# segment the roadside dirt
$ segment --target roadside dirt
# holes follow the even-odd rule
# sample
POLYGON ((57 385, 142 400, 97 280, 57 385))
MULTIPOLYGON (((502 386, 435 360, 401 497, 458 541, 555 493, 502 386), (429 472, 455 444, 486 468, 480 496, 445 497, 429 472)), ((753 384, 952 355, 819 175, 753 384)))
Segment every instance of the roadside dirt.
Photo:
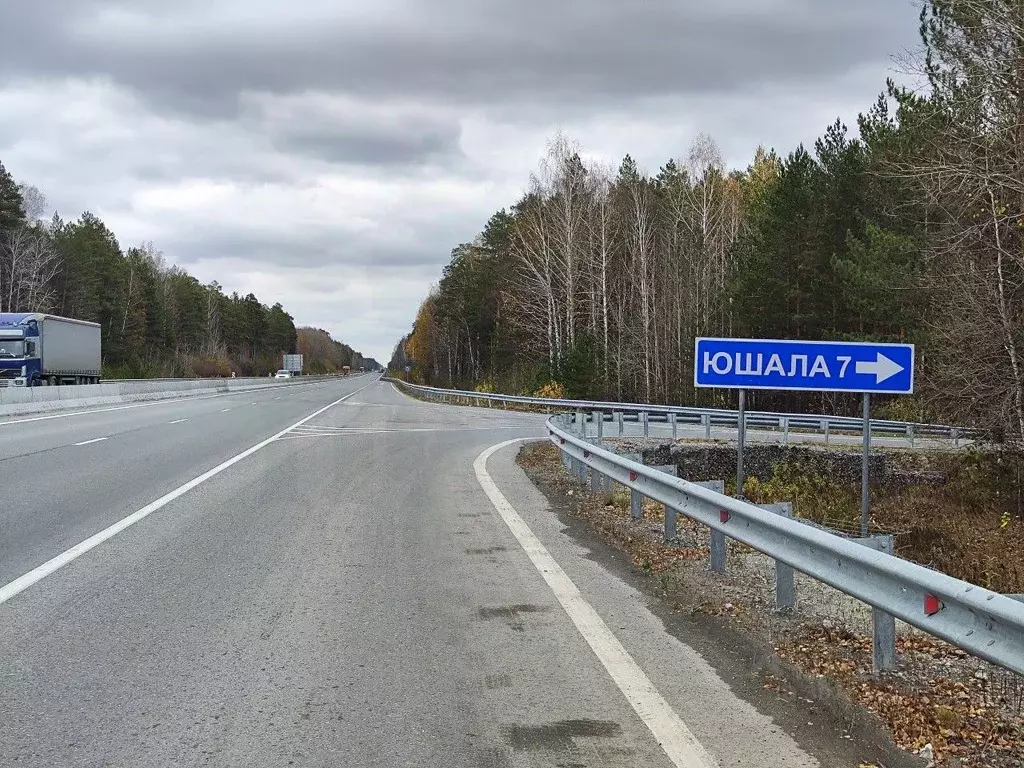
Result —
POLYGON ((1024 680, 971 657, 960 650, 901 625, 897 642, 898 670, 876 678, 872 673, 869 608, 812 580, 798 577, 796 609, 785 613, 776 612, 772 593, 774 574, 772 561, 746 547, 730 543, 726 576, 708 570, 708 532, 680 516, 678 537, 670 546, 662 543, 663 507, 648 501, 641 521, 630 519, 626 489, 592 494, 565 470, 553 445, 537 444, 524 447, 517 459, 532 481, 544 492, 573 535, 584 539, 594 549, 611 547, 627 554, 628 565, 620 572, 656 600, 667 627, 713 660, 721 659, 720 673, 757 705, 758 701, 800 733, 811 707, 819 724, 824 716, 857 746, 855 766, 927 766, 930 758, 935 768, 1017 768, 1024 766, 1024 680), (735 674, 736 661, 744 661, 744 675, 735 674))

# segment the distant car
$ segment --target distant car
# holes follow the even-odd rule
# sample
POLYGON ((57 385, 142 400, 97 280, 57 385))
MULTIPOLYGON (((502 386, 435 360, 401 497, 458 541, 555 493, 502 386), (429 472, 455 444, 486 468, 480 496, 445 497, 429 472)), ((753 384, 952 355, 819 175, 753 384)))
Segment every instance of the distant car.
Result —
POLYGON ((275 379, 285 379, 292 378, 292 372, 287 370, 279 370, 275 375, 275 379))

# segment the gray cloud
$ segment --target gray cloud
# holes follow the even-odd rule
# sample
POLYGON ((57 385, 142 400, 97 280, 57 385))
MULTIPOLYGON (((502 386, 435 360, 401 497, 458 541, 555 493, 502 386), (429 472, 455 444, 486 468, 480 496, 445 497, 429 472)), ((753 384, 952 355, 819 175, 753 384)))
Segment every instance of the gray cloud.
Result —
POLYGON ((348 133, 340 135, 326 127, 322 129, 296 128, 273 142, 279 150, 296 152, 323 159, 333 163, 351 163, 379 165, 400 165, 419 162, 430 158, 457 153, 457 136, 448 136, 438 133, 414 135, 396 133, 391 135, 368 133, 356 134, 348 133))
POLYGON ((339 231, 325 228, 309 228, 304 231, 278 231, 266 233, 239 228, 193 228, 181 235, 170 234, 161 240, 161 245, 168 253, 177 254, 177 261, 184 266, 203 260, 222 259, 241 259, 257 268, 313 268, 341 263, 353 267, 380 269, 399 267, 436 269, 438 262, 449 254, 450 247, 440 246, 445 251, 439 252, 439 243, 457 243, 462 226, 426 227, 417 233, 421 239, 388 237, 380 234, 339 236, 339 231))
POLYGON ((849 122, 882 88, 892 54, 916 43, 915 0, 732 0, 726 4, 695 0, 521 0, 344 0, 0 0, 0 157, 19 179, 39 186, 67 219, 89 208, 106 220, 127 247, 147 238, 203 280, 217 279, 229 290, 255 290, 265 302, 283 301, 300 322, 326 326, 355 347, 384 359, 411 321, 418 303, 457 243, 472 238, 494 209, 514 202, 549 135, 559 127, 612 164, 629 152, 653 171, 670 156, 680 157, 697 130, 711 130, 729 157, 744 165, 759 141, 787 151, 841 115, 849 122))
POLYGON ((0 9, 0 25, 15 43, 0 50, 0 70, 12 75, 107 75, 160 106, 210 118, 231 116, 240 109, 240 95, 247 92, 291 93, 308 88, 381 99, 416 97, 457 105, 520 102, 525 107, 569 103, 606 104, 609 99, 631 100, 655 95, 733 91, 755 88, 765 82, 822 80, 897 51, 911 36, 903 25, 891 23, 903 11, 889 0, 745 2, 726 4, 655 0, 639 6, 621 2, 523 0, 519 3, 448 0, 404 4, 366 3, 364 17, 353 17, 351 9, 329 11, 333 4, 313 2, 300 14, 294 4, 249 2, 236 18, 215 15, 214 4, 167 4, 159 14, 143 15, 134 3, 93 0, 39 0, 28 7, 0 9), (255 7, 265 10, 266 23, 251 24, 255 7), (108 23, 100 28, 95 20, 104 7, 108 23))
POLYGON ((268 136, 273 147, 279 151, 300 153, 332 163, 389 166, 411 166, 442 160, 451 161, 461 155, 459 144, 461 129, 456 116, 438 108, 416 104, 363 101, 321 92, 308 92, 297 95, 271 96, 265 94, 247 94, 242 97, 244 125, 251 130, 268 136))

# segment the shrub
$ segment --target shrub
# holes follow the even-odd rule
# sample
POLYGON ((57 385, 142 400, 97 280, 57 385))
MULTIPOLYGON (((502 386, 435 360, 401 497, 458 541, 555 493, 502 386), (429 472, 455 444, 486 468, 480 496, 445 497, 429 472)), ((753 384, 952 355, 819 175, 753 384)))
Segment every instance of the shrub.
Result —
POLYGON ((552 381, 544 385, 534 392, 533 397, 553 399, 565 399, 566 396, 564 387, 560 383, 552 381))
POLYGON ((191 363, 191 368, 194 375, 200 378, 227 377, 231 377, 232 367, 230 361, 224 358, 208 357, 195 357, 191 363))

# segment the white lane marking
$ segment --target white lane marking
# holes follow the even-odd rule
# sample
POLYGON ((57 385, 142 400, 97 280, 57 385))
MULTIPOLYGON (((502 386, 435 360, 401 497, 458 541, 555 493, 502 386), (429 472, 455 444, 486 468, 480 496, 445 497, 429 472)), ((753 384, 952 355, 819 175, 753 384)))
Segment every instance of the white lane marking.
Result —
POLYGON ((293 440, 306 438, 321 437, 346 436, 351 436, 367 434, 385 434, 389 431, 383 430, 368 430, 360 432, 352 432, 341 435, 336 435, 328 433, 306 432, 297 430, 294 433, 278 439, 281 440, 293 440))
POLYGON ((95 443, 108 440, 108 437, 102 437, 80 442, 74 444, 75 447, 89 445, 95 443))
POLYGON ((183 419, 179 419, 167 422, 167 424, 176 424, 186 422, 190 419, 187 418, 181 418, 183 419))
POLYGON ((449 432, 482 431, 509 430, 536 430, 536 425, 496 425, 488 427, 414 428, 405 429, 401 428, 392 429, 388 428, 360 427, 348 428, 322 427, 315 425, 309 425, 295 430, 295 435, 324 436, 341 436, 371 433, 426 433, 449 432))
POLYGON ((232 409, 228 408, 226 408, 219 411, 222 413, 228 412, 232 409))
POLYGON ((349 394, 318 410, 283 430, 238 454, 161 497, 75 546, 67 550, 0 588, 0 604, 4 603, 82 555, 153 513, 201 484, 270 444, 296 427, 302 425, 365 388, 368 384, 361 389, 349 394))
POLYGON ((497 451, 524 440, 519 439, 502 442, 483 451, 474 462, 475 475, 484 491, 568 615, 639 717, 647 726, 672 762, 679 768, 711 768, 719 765, 695 737, 685 723, 664 698, 596 611, 584 598, 579 590, 504 496, 486 470, 487 459, 497 451))
MULTIPOLYGON (((188 396, 176 398, 161 399, 139 403, 103 408, 57 413, 53 414, 5 421, 0 422, 0 426, 12 425, 79 416, 93 414, 156 406, 160 405, 217 398, 248 393, 243 390, 232 392, 218 393, 207 395, 188 396)), ((260 390, 273 389, 278 389, 285 386, 296 386, 294 385, 265 386, 260 390)), ((308 386, 314 386, 328 382, 315 382, 308 386)))
POLYGON ((252 406, 256 406, 257 404, 257 402, 255 402, 251 403, 252 406))

